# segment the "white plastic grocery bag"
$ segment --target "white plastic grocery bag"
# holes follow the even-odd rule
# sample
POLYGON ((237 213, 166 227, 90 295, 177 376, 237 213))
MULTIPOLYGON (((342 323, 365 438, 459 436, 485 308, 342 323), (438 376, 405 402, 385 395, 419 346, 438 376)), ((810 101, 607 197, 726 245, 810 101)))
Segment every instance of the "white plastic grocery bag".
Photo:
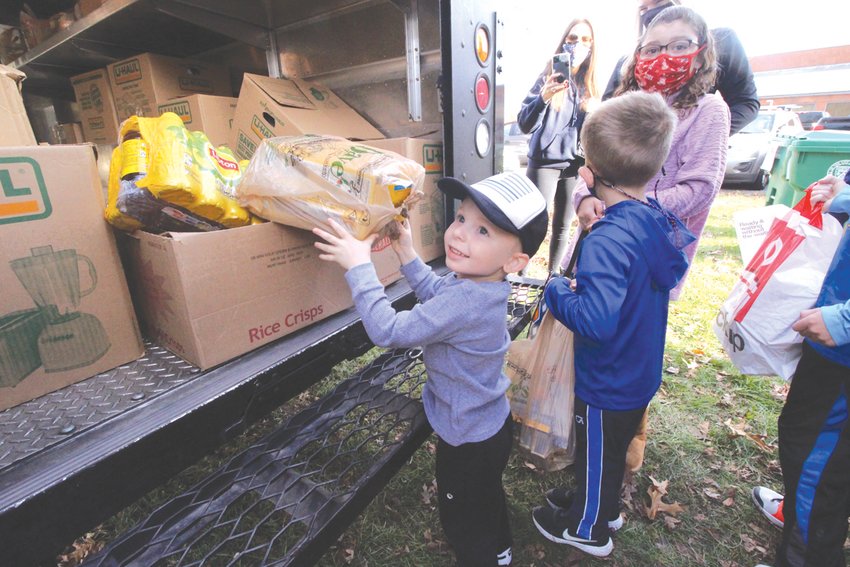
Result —
POLYGON ((801 311, 813 307, 842 233, 840 223, 829 215, 822 214, 822 203, 810 205, 810 189, 801 201, 782 217, 774 220, 761 245, 752 256, 720 310, 713 325, 714 331, 735 366, 743 373, 781 376, 787 380, 791 378, 801 355, 802 337, 790 328, 799 317, 801 311))

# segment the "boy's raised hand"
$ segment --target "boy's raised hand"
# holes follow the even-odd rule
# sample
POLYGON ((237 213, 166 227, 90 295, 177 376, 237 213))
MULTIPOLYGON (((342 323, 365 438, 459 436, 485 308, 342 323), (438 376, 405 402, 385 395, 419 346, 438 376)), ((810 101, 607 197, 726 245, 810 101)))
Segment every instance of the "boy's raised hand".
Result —
POLYGON ((321 260, 336 262, 347 271, 355 266, 371 262, 371 248, 378 234, 371 234, 363 240, 359 240, 332 219, 328 220, 335 234, 330 233, 319 228, 315 228, 311 231, 326 242, 316 241, 315 246, 324 253, 318 254, 321 260))
POLYGON ((403 222, 395 221, 391 221, 396 223, 396 231, 399 238, 390 240, 392 248, 396 253, 403 266, 416 258, 417 254, 413 246, 412 232, 409 220, 404 220, 403 222))

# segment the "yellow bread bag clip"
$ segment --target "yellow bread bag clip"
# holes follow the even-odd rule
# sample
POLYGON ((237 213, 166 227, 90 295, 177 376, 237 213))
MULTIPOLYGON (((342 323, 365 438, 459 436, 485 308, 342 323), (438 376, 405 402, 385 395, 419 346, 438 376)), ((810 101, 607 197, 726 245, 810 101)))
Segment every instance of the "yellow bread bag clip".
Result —
POLYGON ((359 239, 381 231, 392 219, 403 217, 405 208, 421 197, 425 171, 421 164, 390 151, 371 147, 366 143, 352 142, 340 137, 306 135, 265 139, 260 144, 236 189, 236 194, 240 202, 256 215, 283 224, 309 230, 317 226, 329 230, 328 218, 337 220, 359 239))

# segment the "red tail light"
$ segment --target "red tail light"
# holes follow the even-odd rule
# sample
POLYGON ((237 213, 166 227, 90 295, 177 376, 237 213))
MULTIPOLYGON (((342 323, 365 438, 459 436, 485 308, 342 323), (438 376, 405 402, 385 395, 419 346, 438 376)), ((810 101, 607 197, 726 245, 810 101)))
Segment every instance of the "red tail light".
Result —
POLYGON ((821 124, 815 124, 812 128, 813 131, 823 130, 826 128, 821 124))

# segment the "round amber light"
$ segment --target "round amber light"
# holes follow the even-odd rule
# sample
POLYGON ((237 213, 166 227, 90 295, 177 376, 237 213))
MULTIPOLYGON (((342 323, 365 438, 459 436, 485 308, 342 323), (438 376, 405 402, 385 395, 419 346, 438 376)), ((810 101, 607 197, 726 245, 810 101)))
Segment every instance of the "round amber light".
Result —
POLYGON ((480 64, 484 65, 490 57, 490 35, 488 30, 482 23, 476 28, 475 37, 475 48, 476 56, 480 64))

